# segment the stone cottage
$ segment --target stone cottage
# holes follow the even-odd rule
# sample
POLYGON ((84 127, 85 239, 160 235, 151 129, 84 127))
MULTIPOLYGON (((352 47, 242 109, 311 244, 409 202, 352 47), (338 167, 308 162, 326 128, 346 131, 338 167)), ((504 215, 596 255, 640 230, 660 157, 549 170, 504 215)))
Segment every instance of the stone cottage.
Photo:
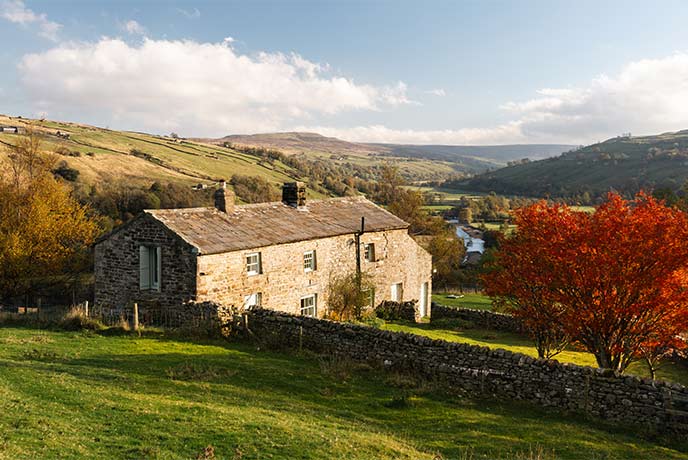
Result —
POLYGON ((137 302, 141 307, 172 311, 190 303, 213 302, 229 307, 244 308, 255 305, 296 314, 321 317, 327 313, 329 280, 333 277, 361 271, 370 275, 375 287, 371 295, 371 306, 386 300, 418 300, 419 316, 430 316, 431 256, 409 236, 407 223, 362 197, 349 197, 306 201, 304 184, 298 182, 283 185, 283 201, 235 206, 233 194, 222 181, 215 195, 215 206, 210 208, 148 210, 97 242, 95 249, 95 308, 119 309, 137 302))

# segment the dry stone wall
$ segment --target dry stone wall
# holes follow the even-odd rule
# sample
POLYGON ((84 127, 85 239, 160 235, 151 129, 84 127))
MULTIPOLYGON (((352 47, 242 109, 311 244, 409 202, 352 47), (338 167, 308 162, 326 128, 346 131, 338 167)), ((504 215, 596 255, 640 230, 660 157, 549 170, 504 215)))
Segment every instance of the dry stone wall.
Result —
POLYGON ((523 332, 522 322, 518 319, 510 315, 483 310, 449 307, 433 303, 432 306, 432 316, 431 321, 435 321, 445 319, 458 319, 470 322, 478 328, 492 329, 507 332, 512 332, 519 333, 523 332))
POLYGON ((625 424, 632 424, 653 430, 688 435, 688 388, 677 384, 618 375, 611 371, 536 359, 525 355, 502 350, 431 339, 410 334, 379 330, 368 327, 311 318, 294 316, 279 312, 259 309, 246 312, 236 324, 247 327, 254 338, 293 347, 301 347, 318 352, 344 355, 355 360, 377 362, 400 368, 475 394, 527 401, 546 407, 587 414, 625 424))

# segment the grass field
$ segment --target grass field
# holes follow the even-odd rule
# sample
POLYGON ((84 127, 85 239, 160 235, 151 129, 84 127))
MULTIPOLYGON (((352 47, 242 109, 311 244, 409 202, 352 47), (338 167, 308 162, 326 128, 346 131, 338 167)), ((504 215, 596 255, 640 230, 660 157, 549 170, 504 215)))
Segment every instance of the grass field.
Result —
MULTIPOLYGON (((202 183, 212 183, 219 178, 229 179, 234 175, 258 176, 276 184, 303 178, 293 169, 278 161, 270 163, 253 156, 222 147, 189 141, 176 142, 170 138, 134 132, 117 131, 72 123, 48 121, 31 120, 32 125, 41 135, 42 147, 45 152, 72 151, 72 156, 57 155, 58 161, 64 161, 71 167, 79 170, 79 182, 90 185, 108 182, 126 183, 136 185, 150 185, 153 181, 172 182, 187 185, 202 183), (57 131, 70 134, 68 139, 57 136, 57 131), (131 155, 132 151, 139 151, 139 156, 131 155)), ((19 139, 17 135, 0 133, 0 155, 19 139)), ((0 116, 0 124, 25 126, 29 120, 21 120, 0 116)), ((324 197, 314 191, 310 191, 313 198, 324 197)))
POLYGON ((447 306, 465 308, 491 310, 492 308, 492 304, 490 298, 482 294, 478 293, 450 294, 444 294, 441 293, 432 295, 432 301, 447 306), (459 298, 450 298, 449 295, 460 296, 464 296, 459 298))
POLYGON ((217 459, 584 459, 687 459, 688 446, 673 440, 648 441, 629 430, 579 418, 545 412, 528 405, 474 400, 443 394, 426 386, 417 386, 399 375, 384 375, 373 369, 306 355, 280 354, 261 351, 248 344, 217 342, 196 342, 164 337, 105 336, 78 332, 48 332, 17 328, 0 328, 0 459, 66 458, 149 459, 196 459, 210 445, 217 459))

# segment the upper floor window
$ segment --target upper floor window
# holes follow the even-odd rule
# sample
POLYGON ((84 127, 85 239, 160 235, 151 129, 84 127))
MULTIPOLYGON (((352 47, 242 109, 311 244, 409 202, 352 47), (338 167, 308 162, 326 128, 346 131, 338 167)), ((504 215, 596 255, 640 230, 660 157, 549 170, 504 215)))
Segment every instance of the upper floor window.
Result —
POLYGON ((161 247, 157 246, 150 246, 142 245, 139 247, 140 257, 139 263, 140 273, 140 290, 160 290, 161 284, 161 247))
POLYGON ((317 313, 317 295, 313 294, 302 298, 300 306, 300 315, 306 316, 315 317, 317 313))
POLYGON ((316 255, 316 250, 304 252, 303 260, 304 264, 304 271, 306 272, 315 271, 317 266, 316 255))
POLYGON ((376 260, 375 257, 375 246, 373 243, 369 243, 364 245, 364 254, 365 260, 369 262, 373 262, 376 260))
POLYGON ((261 253, 257 252, 257 253, 246 254, 246 269, 248 275, 256 275, 262 273, 261 257, 261 253))

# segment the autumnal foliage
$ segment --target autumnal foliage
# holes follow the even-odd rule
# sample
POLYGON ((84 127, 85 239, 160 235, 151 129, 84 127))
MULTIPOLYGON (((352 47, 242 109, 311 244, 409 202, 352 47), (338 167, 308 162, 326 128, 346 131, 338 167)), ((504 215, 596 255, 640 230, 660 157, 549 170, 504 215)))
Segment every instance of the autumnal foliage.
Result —
POLYGON ((29 130, 26 137, 20 139, 9 155, 10 168, 0 178, 0 299, 30 293, 38 284, 48 282, 53 283, 66 277, 75 276, 86 264, 90 247, 99 230, 97 224, 89 218, 88 209, 78 203, 70 194, 69 188, 56 180, 50 172, 51 158, 40 150, 40 140, 37 134, 29 130))
POLYGON ((634 359, 659 353, 668 344, 675 344, 677 334, 688 330, 688 217, 681 211, 667 207, 661 202, 641 193, 635 200, 627 201, 615 194, 610 194, 606 203, 598 207, 594 213, 577 212, 563 205, 551 205, 543 202, 515 211, 515 220, 518 230, 511 236, 503 238, 490 270, 483 278, 488 294, 509 307, 516 316, 522 318, 536 340, 543 335, 557 347, 557 341, 571 339, 594 355, 599 366, 623 372, 634 359))

